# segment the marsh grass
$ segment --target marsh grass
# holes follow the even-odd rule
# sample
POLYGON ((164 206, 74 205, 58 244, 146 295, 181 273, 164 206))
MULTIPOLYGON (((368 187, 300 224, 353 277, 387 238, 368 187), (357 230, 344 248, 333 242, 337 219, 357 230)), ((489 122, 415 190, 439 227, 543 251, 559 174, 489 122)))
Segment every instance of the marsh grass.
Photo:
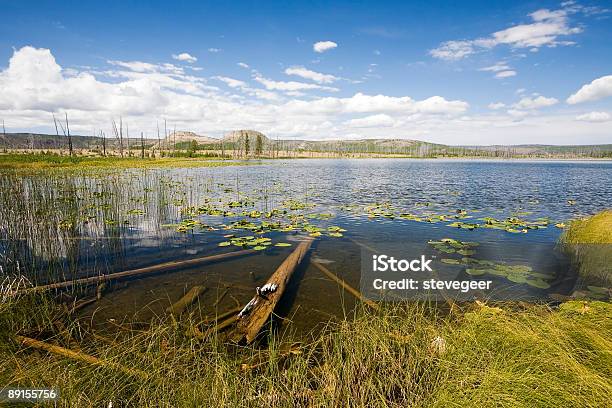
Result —
MULTIPOLYGON (((0 169, 50 169, 54 168, 67 169, 73 168, 77 169, 82 168, 145 168, 149 167, 154 168, 177 167, 215 167, 245 164, 246 163, 231 161, 222 161, 215 157, 199 156, 195 158, 187 157, 140 158, 132 157, 108 157, 62 156, 54 154, 40 153, 34 154, 0 154, 0 169)), ((250 165, 256 162, 249 162, 250 165)))
POLYGON ((185 335, 185 327, 194 323, 189 315, 178 322, 162 317, 144 331, 123 331, 92 337, 86 322, 74 320, 64 325, 69 335, 60 333, 51 322, 55 313, 49 301, 39 297, 0 304, 2 332, 0 383, 13 385, 58 387, 62 395, 60 406, 107 406, 111 400, 115 406, 266 406, 290 407, 299 406, 417 407, 514 406, 605 406, 612 391, 612 305, 601 302, 570 302, 555 310, 535 305, 522 310, 513 305, 490 307, 482 305, 464 305, 465 311, 444 315, 433 307, 420 303, 388 305, 379 314, 358 309, 350 320, 334 322, 302 344, 299 353, 286 353, 293 339, 281 335, 273 336, 266 347, 238 347, 225 345, 217 336, 201 342, 185 335), (108 367, 96 367, 20 347, 7 338, 16 331, 45 339, 147 373, 147 378, 139 378, 108 367), (27 313, 33 306, 42 311, 35 316, 27 313), (243 364, 256 367, 245 370, 243 364))
POLYGON ((605 210, 592 216, 574 220, 570 224, 568 228, 561 237, 561 242, 574 257, 575 261, 578 265, 580 276, 586 285, 594 285, 612 288, 612 210, 605 210))

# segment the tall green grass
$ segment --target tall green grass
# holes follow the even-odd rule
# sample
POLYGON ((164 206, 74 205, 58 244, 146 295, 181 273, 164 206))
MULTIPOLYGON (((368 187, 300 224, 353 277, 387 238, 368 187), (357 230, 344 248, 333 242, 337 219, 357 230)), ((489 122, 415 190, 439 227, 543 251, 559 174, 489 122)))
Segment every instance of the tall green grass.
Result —
POLYGON ((332 323, 321 333, 314 335, 297 351, 287 354, 292 338, 273 337, 267 348, 228 346, 218 336, 201 341, 185 335, 185 328, 194 323, 189 316, 178 322, 163 317, 144 331, 121 331, 104 334, 106 340, 92 336, 87 324, 79 320, 65 324, 63 334, 51 321, 52 307, 39 298, 37 318, 31 313, 32 299, 4 305, 0 317, 4 334, 0 348, 0 380, 2 384, 57 387, 62 395, 59 407, 107 406, 110 401, 117 406, 173 407, 214 406, 292 407, 297 406, 426 407, 506 406, 510 407, 607 406, 612 389, 612 305, 601 302, 569 302, 554 310, 542 305, 520 309, 510 305, 499 308, 467 304, 465 311, 442 316, 435 308, 420 303, 388 305, 379 313, 357 310, 353 319, 332 323), (133 376, 109 367, 96 367, 40 352, 27 350, 8 340, 9 334, 16 332, 46 337, 48 341, 95 355, 107 360, 148 373, 147 379, 133 376), (243 364, 253 367, 245 370, 243 364))
POLYGON ((561 238, 561 242, 573 257, 578 267, 583 286, 590 285, 601 286, 612 289, 612 210, 605 210, 592 216, 579 219, 572 221, 561 238))

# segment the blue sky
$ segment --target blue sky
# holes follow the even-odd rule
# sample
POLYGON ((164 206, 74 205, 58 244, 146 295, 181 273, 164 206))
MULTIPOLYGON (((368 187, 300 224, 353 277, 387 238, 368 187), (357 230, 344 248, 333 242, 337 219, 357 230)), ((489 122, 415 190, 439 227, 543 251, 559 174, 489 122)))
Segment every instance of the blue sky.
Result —
POLYGON ((382 137, 410 138, 454 144, 537 143, 611 143, 612 135, 612 2, 418 2, 336 2, 333 6, 325 2, 147 2, 29 2, 0 0, 4 23, 0 28, 0 86, 5 90, 0 96, 0 119, 4 119, 8 131, 51 131, 52 114, 68 113, 76 132, 89 133, 110 132, 110 119, 122 116, 131 128, 152 135, 157 121, 167 120, 174 128, 215 136, 236 128, 257 128, 273 137, 311 139, 382 137))

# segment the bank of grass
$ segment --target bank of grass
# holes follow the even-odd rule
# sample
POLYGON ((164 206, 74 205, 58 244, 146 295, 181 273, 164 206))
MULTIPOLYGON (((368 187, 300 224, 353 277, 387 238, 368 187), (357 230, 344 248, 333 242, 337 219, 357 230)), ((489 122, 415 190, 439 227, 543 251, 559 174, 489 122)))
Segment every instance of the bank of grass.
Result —
POLYGON ((164 318, 143 332, 120 331, 104 339, 91 337, 83 321, 67 324, 69 335, 61 334, 51 322, 49 304, 5 305, 1 317, 0 384, 58 387, 62 395, 59 407, 107 406, 111 400, 114 406, 173 407, 211 406, 293 407, 297 406, 426 407, 506 406, 511 407, 607 406, 612 389, 612 307, 608 302, 574 302, 564 303, 554 310, 544 305, 520 309, 515 305, 492 307, 466 303, 463 311, 442 315, 432 307, 417 303, 386 306, 382 312, 359 311, 353 319, 334 323, 308 341, 298 352, 286 354, 290 339, 272 341, 268 348, 226 346, 216 338, 202 341, 185 336, 185 327, 192 323, 187 318, 177 323, 164 318), (47 340, 147 373, 147 377, 132 376, 114 368, 97 367, 21 347, 8 339, 17 331, 27 335, 47 336, 47 340), (32 306, 47 312, 31 314, 32 306), (256 367, 244 370, 242 363, 256 367))
POLYGON ((607 288, 612 288, 612 210, 608 209, 600 212, 592 216, 574 220, 571 222, 561 238, 562 243, 574 258, 574 260, 578 265, 580 277, 586 285, 592 285, 603 286, 607 288))
POLYGON ((98 156, 94 157, 80 156, 62 156, 54 154, 37 153, 35 154, 0 154, 0 169, 51 169, 56 168, 60 169, 101 168, 155 168, 178 167, 213 167, 244 164, 248 162, 225 161, 217 158, 196 157, 198 158, 182 157, 148 158, 132 157, 106 157, 98 156))

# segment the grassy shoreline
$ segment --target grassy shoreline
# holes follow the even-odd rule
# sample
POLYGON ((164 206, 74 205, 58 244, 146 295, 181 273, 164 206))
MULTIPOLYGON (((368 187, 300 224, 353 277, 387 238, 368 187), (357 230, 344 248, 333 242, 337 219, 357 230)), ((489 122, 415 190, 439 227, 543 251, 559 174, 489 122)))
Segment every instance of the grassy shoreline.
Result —
POLYGON ((569 302, 552 309, 545 305, 521 306, 509 303, 504 305, 464 304, 462 310, 447 314, 422 303, 386 304, 381 313, 357 310, 350 320, 330 323, 327 328, 296 348, 291 338, 274 338, 266 348, 226 346, 217 336, 201 341, 185 335, 185 328, 195 323, 187 317, 177 322, 170 318, 161 318, 148 328, 136 330, 120 330, 112 334, 97 334, 89 329, 87 323, 76 319, 57 324, 57 311, 49 301, 40 298, 0 304, 0 357, 5 362, 0 369, 0 382, 16 386, 57 387, 62 396, 59 406, 107 406, 111 400, 115 406, 357 406, 422 407, 505 406, 604 406, 612 390, 612 305, 604 302, 569 302), (41 337, 48 342, 94 355, 110 363, 145 373, 146 377, 128 374, 111 366, 100 367, 25 348, 10 338, 15 333, 41 337), (34 305, 41 312, 34 315, 29 312, 34 305))
POLYGON ((5 169, 30 170, 45 169, 76 169, 115 168, 159 168, 182 167, 213 167, 255 164, 256 160, 248 161, 242 161, 224 160, 217 158, 212 158, 200 157, 196 158, 174 157, 155 158, 117 157, 91 157, 79 156, 73 157, 42 154, 0 154, 0 170, 5 169))

